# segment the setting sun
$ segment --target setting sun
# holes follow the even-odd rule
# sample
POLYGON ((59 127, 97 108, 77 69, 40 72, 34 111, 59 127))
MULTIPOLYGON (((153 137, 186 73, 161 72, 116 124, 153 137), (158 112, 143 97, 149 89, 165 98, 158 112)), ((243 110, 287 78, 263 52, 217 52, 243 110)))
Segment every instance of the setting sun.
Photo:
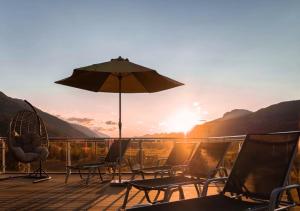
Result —
POLYGON ((195 108, 197 109, 186 108, 181 110, 176 110, 169 118, 164 121, 160 123, 160 126, 164 128, 166 131, 171 132, 182 132, 186 133, 190 130, 196 125, 201 123, 202 119, 201 115, 200 114, 199 107, 195 108))

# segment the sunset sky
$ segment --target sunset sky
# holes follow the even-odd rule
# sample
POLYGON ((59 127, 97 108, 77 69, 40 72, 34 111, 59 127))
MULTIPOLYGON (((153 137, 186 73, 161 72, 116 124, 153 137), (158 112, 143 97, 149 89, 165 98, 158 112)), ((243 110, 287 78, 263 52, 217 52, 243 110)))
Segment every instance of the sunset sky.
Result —
POLYGON ((118 104, 118 95, 108 93, 95 93, 55 84, 53 82, 71 75, 74 68, 102 62, 121 56, 127 58, 131 61, 156 70, 162 74, 184 83, 185 86, 153 94, 123 94, 123 133, 126 137, 151 133, 178 131, 187 131, 194 125, 220 117, 226 112, 236 108, 248 109, 253 111, 283 101, 300 99, 300 0, 282 0, 190 1, 153 0, 111 1, 29 1, 0 1, 0 90, 10 96, 29 100, 36 106, 63 119, 83 124, 112 136, 117 136, 118 104))

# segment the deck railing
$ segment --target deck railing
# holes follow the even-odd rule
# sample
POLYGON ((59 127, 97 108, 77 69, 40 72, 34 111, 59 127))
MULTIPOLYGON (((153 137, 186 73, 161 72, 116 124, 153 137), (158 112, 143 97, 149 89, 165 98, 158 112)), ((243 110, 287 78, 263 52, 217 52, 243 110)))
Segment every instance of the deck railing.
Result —
MULTIPOLYGON (((238 153, 245 136, 239 136, 218 137, 200 138, 130 138, 130 144, 125 155, 125 161, 130 161, 134 168, 144 167, 148 167, 156 165, 158 160, 167 158, 175 142, 181 142, 195 144, 202 142, 225 142, 231 142, 230 148, 224 160, 224 166, 230 171, 233 164, 238 153)), ((45 165, 46 171, 50 173, 65 173, 66 169, 65 166, 77 163, 94 162, 105 156, 108 150, 109 145, 115 138, 59 138, 49 138, 49 156, 45 165)), ((36 168, 38 163, 24 164, 16 162, 10 153, 7 146, 5 137, 0 138, 0 173, 24 173, 36 168)), ((298 182, 300 182, 299 174, 300 175, 300 157, 299 152, 292 172, 292 178, 298 182)), ((129 166, 128 165, 121 170, 125 173, 130 171, 129 166)))

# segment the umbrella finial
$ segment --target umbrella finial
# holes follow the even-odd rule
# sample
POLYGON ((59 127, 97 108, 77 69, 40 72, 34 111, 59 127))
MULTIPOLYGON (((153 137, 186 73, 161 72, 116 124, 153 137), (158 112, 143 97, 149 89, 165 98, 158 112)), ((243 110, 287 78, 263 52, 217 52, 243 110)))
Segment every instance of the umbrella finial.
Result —
POLYGON ((119 57, 115 59, 111 59, 111 61, 125 61, 129 62, 129 59, 127 58, 125 59, 120 56, 119 57))

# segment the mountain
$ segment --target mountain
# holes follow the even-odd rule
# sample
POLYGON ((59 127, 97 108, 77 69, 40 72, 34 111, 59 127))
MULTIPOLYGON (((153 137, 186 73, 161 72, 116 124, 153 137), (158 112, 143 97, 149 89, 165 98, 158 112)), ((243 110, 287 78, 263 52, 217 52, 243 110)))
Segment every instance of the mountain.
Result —
POLYGON ((254 113, 248 110, 242 109, 235 109, 229 112, 226 112, 223 116, 223 120, 227 119, 225 120, 232 119, 241 117, 254 113))
POLYGON ((108 138, 109 136, 103 133, 96 131, 90 129, 84 126, 78 124, 72 123, 70 123, 72 126, 73 127, 77 130, 85 134, 89 137, 99 137, 108 138))
POLYGON ((223 117, 206 123, 204 124, 195 126, 188 134, 188 137, 197 137, 220 136, 224 136, 239 135, 251 133, 261 133, 300 130, 300 100, 295 101, 291 101, 283 102, 276 104, 270 106, 259 110, 255 112, 251 112, 246 110, 240 110, 240 109, 225 113, 223 117))
MULTIPOLYGON (((57 117, 37 109, 39 116, 44 120, 48 133, 49 137, 78 137, 82 138, 89 137, 95 137, 95 135, 99 138, 99 134, 95 134, 94 132, 88 128, 80 125, 75 126, 65 121, 60 119, 57 117)), ((6 136, 11 118, 19 111, 25 109, 30 109, 30 107, 22 100, 9 97, 4 94, 5 93, 0 92, 0 136, 6 136)))

